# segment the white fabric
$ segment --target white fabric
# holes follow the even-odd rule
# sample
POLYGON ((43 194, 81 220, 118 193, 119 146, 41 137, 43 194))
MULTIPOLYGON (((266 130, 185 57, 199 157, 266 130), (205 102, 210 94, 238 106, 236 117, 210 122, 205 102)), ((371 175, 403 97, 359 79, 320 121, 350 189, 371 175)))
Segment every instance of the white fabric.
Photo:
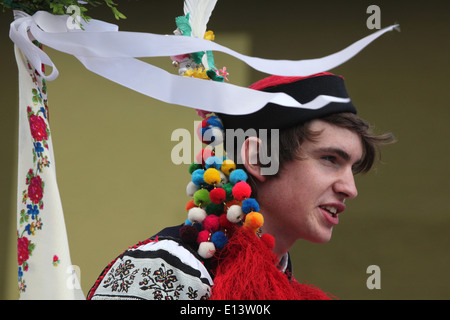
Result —
POLYGON ((202 277, 208 280, 208 281, 211 286, 213 285, 213 281, 208 272, 202 263, 190 252, 185 248, 176 242, 171 240, 161 240, 163 241, 151 242, 132 250, 150 251, 165 250, 173 255, 177 257, 185 264, 201 272, 201 277, 202 277))
POLYGON ((374 40, 383 34, 394 29, 397 25, 384 28, 338 52, 322 58, 296 61, 264 59, 246 56, 213 42, 192 37, 133 32, 120 32, 116 26, 93 19, 82 26, 85 30, 71 30, 66 27, 68 16, 55 16, 45 12, 37 12, 36 14, 18 19, 11 24, 10 37, 23 51, 34 66, 39 66, 41 62, 55 68, 46 78, 51 81, 57 77, 57 70, 47 55, 33 47, 27 34, 27 30, 40 42, 57 50, 74 55, 91 71, 138 92, 165 102, 215 112, 230 114, 248 114, 258 110, 270 102, 285 106, 312 109, 320 108, 331 102, 347 103, 348 99, 325 96, 319 96, 310 103, 301 104, 284 93, 266 93, 229 84, 184 77, 171 74, 161 69, 136 59, 138 57, 170 56, 207 50, 224 52, 243 61, 255 69, 270 74, 288 76, 305 76, 329 70, 338 66, 351 58, 374 40))

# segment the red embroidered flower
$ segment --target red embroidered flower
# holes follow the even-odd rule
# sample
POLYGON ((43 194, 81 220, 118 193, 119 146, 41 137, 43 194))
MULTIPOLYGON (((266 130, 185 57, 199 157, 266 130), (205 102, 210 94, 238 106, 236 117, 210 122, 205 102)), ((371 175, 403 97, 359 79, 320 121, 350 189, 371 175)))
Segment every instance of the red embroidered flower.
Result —
POLYGON ((30 181, 30 183, 28 187, 28 196, 31 201, 35 204, 39 203, 43 196, 42 181, 39 175, 35 176, 37 177, 32 177, 30 181))
POLYGON ((48 139, 47 130, 47 126, 43 118, 40 117, 35 115, 30 115, 29 120, 30 127, 32 136, 34 140, 39 141, 47 140, 48 139))
POLYGON ((29 242, 28 238, 24 237, 20 238, 18 238, 17 246, 18 258, 18 264, 21 265, 26 261, 28 260, 29 256, 29 251, 28 246, 29 248, 29 242))

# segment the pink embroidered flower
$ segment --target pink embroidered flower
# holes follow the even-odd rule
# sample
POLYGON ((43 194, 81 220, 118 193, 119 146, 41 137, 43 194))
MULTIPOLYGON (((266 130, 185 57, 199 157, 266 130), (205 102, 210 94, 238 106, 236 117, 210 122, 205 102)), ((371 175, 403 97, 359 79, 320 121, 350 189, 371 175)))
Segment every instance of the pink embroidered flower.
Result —
POLYGON ((21 265, 26 261, 28 260, 29 256, 29 251, 28 246, 29 248, 29 242, 28 238, 24 237, 20 238, 18 238, 17 246, 18 258, 18 264, 21 265))
POLYGON ((28 196, 31 201, 35 204, 39 203, 43 196, 42 180, 41 179, 39 175, 35 176, 37 177, 32 177, 29 184, 28 189, 28 196))
POLYGON ((39 141, 47 140, 48 138, 47 130, 47 126, 43 118, 35 115, 30 115, 29 120, 30 127, 32 136, 34 140, 39 141))

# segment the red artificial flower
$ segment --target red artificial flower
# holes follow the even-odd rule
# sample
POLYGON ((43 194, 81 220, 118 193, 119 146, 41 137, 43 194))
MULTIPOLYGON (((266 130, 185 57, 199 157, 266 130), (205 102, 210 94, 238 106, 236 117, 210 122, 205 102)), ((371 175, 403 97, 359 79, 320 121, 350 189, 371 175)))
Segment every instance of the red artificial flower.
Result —
POLYGON ((48 138, 47 130, 47 126, 43 118, 35 115, 31 115, 29 118, 29 122, 32 136, 34 140, 39 141, 47 140, 48 138))
POLYGON ((30 181, 30 183, 28 187, 28 196, 31 201, 35 204, 39 203, 43 196, 42 181, 39 175, 35 176, 37 177, 32 177, 30 181))

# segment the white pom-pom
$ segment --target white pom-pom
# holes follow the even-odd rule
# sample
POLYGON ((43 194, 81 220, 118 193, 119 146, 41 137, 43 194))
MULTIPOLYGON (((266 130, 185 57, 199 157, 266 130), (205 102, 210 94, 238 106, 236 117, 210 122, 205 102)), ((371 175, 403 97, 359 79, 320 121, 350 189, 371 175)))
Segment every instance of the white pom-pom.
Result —
POLYGON ((230 222, 234 223, 238 223, 239 222, 243 219, 244 215, 241 206, 237 205, 233 205, 229 207, 227 211, 227 218, 230 222))
POLYGON ((217 187, 221 187, 225 184, 228 183, 228 179, 226 175, 220 170, 218 170, 220 174, 221 180, 216 186, 217 187))
POLYGON ((193 207, 195 208, 191 208, 188 212, 188 220, 192 222, 202 223, 203 221, 207 216, 207 214, 205 210, 201 208, 197 207, 193 207))
POLYGON ((208 144, 212 146, 217 146, 221 144, 224 140, 224 136, 223 132, 220 128, 214 127, 212 127, 210 133, 214 138, 214 141, 212 141, 208 144))
POLYGON ((193 197, 193 194, 198 190, 200 189, 191 181, 187 184, 186 191, 188 197, 193 197))
POLYGON ((201 242, 198 249, 198 253, 202 258, 207 259, 208 259, 214 256, 216 249, 213 243, 212 242, 204 241, 206 242, 201 242))

